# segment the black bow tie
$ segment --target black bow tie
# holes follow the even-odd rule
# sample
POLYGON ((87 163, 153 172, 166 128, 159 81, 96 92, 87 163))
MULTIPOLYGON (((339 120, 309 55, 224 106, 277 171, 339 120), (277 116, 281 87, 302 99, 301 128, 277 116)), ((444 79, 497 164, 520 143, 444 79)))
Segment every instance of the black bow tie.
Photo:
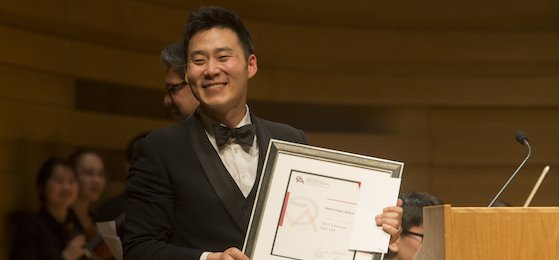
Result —
POLYGON ((231 129, 220 125, 214 125, 215 136, 218 147, 220 147, 228 142, 229 138, 233 138, 237 139, 239 143, 245 144, 249 146, 252 146, 254 138, 255 132, 255 125, 249 124, 239 128, 235 128, 231 129))

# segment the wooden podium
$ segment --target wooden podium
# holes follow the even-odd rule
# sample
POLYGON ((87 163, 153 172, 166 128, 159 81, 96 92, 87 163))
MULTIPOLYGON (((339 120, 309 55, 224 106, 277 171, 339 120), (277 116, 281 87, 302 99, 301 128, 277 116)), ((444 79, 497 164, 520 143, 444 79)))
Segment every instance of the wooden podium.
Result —
POLYGON ((452 207, 448 205, 424 207, 424 238, 423 243, 414 259, 419 260, 514 260, 518 259, 527 260, 559 260, 559 208, 551 207, 529 207, 525 208, 517 207, 452 207))

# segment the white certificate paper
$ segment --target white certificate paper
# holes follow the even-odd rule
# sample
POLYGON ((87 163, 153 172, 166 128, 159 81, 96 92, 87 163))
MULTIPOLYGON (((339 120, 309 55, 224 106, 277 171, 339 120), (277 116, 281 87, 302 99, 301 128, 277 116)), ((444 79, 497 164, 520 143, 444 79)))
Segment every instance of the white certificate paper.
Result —
POLYGON ((359 183, 354 181, 346 180, 307 173, 292 171, 285 196, 282 210, 272 250, 272 255, 289 258, 302 259, 324 259, 349 260, 354 258, 355 252, 348 250, 348 244, 339 241, 349 241, 359 194, 359 183))
MULTIPOLYGON (((381 178, 401 178, 403 163, 316 147, 275 140, 271 140, 248 230, 243 247, 243 252, 252 259, 263 260, 284 260, 288 259, 311 260, 382 260, 382 254, 369 251, 351 250, 349 246, 353 230, 356 229, 359 199, 363 192, 362 180, 367 176, 377 176, 381 178)), ((374 217, 370 222, 375 225, 374 217)))
POLYGON ((384 231, 381 226, 377 226, 374 220, 376 215, 382 214, 384 208, 396 205, 401 181, 399 178, 388 178, 379 176, 369 175, 362 178, 361 183, 360 195, 356 211, 353 229, 349 247, 352 250, 368 252, 387 253, 390 239, 390 234, 384 231))

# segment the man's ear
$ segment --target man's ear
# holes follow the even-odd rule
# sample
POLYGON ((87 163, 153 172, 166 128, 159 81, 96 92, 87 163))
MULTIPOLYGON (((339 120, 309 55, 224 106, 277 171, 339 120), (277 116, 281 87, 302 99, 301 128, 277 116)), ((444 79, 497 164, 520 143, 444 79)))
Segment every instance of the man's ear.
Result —
POLYGON ((248 73, 248 78, 252 78, 256 73, 258 69, 256 56, 253 54, 251 54, 248 59, 247 61, 248 73))

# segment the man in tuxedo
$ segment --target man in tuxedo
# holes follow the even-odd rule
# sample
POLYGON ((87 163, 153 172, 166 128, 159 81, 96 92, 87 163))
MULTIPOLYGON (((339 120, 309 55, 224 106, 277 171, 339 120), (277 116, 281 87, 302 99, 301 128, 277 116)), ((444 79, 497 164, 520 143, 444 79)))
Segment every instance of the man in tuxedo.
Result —
MULTIPOLYGON (((201 7, 191 14, 184 31, 184 44, 186 60, 186 78, 193 93, 200 105, 193 115, 169 127, 155 131, 137 143, 126 187, 127 197, 127 211, 125 223, 124 254, 125 259, 174 259, 211 260, 224 259, 245 260, 249 258, 240 251, 246 233, 268 143, 271 138, 307 144, 308 140, 303 132, 287 125, 268 121, 255 116, 246 104, 248 80, 257 73, 257 60, 254 54, 250 34, 236 14, 219 7, 201 7)), ((402 211, 400 207, 389 207, 377 219, 377 223, 396 239, 399 235, 402 211)))

